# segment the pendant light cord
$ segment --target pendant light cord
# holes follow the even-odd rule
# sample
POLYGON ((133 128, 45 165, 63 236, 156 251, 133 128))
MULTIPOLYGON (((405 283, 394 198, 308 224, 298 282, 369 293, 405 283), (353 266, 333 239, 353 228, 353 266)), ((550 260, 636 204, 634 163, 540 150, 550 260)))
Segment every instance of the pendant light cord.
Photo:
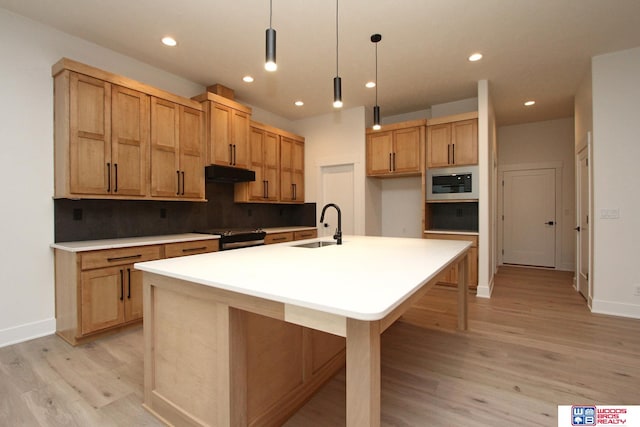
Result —
POLYGON ((377 107, 378 103, 378 50, 377 48, 378 44, 376 41, 375 46, 375 85, 376 83, 375 90, 375 104, 377 107))
POLYGON ((339 76, 338 59, 339 37, 338 34, 338 6, 339 0, 336 0, 336 76, 339 76))
POLYGON ((269 23, 269 27, 271 30, 272 26, 272 0, 270 0, 270 6, 269 23))

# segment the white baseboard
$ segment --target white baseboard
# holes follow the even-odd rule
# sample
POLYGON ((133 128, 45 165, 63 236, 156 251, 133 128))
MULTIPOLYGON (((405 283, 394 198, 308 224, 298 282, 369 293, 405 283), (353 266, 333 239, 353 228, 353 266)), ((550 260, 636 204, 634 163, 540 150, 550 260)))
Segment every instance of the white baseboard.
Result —
POLYGON ((483 298, 490 298, 493 290, 494 284, 494 275, 488 284, 479 284, 477 288, 476 297, 483 298))
POLYGON ((26 341, 55 333, 56 327, 56 322, 55 318, 53 318, 8 328, 0 331, 0 348, 10 345, 26 341))
POLYGON ((594 313, 604 314, 616 316, 640 319, 640 305, 600 300, 593 298, 591 305, 591 311, 594 313))

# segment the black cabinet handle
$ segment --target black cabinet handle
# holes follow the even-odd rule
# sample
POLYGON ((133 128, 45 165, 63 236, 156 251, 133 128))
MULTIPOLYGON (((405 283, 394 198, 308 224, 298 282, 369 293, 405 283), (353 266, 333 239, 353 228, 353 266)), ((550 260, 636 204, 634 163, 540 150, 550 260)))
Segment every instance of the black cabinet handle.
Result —
POLYGON ((131 299, 131 269, 129 268, 127 268, 128 280, 128 293, 127 298, 130 299, 131 299))
POLYGON ((396 154, 394 151, 393 156, 393 171, 396 171, 397 170, 396 165, 396 154))
POLYGON ((190 248, 186 248, 182 249, 182 252, 185 253, 197 251, 206 250, 207 248, 206 246, 202 246, 200 247, 190 248))
POLYGON ((456 160, 455 159, 455 144, 452 144, 452 164, 455 164, 456 160))
POLYGON ((111 192, 111 164, 109 163, 107 163, 107 182, 108 180, 107 192, 111 192))
POLYGON ((451 144, 448 144, 447 149, 447 164, 451 164, 451 144))
POLYGON ((392 169, 392 153, 389 153, 389 170, 391 173, 392 169))
POLYGON ((123 301, 124 299, 124 272, 121 268, 120 273, 120 300, 123 301))
POLYGON ((237 155, 236 146, 237 145, 233 144, 233 165, 236 165, 237 163, 237 155))
POLYGON ((182 195, 186 194, 185 193, 185 172, 183 171, 181 172, 182 178, 182 195))
POLYGON ((229 164, 232 165, 233 165, 233 149, 232 144, 229 144, 229 164))
POLYGON ((118 261, 129 260, 134 259, 141 258, 142 255, 141 254, 137 254, 135 255, 125 256, 119 257, 115 257, 107 258, 107 261, 110 262, 118 261))
POLYGON ((268 198, 269 196, 269 188, 268 184, 269 184, 268 180, 265 181, 266 187, 266 191, 265 198, 268 198))
POLYGON ((180 195, 180 171, 178 170, 176 171, 177 177, 177 190, 176 195, 180 195))
POLYGON ((117 192, 118 190, 118 164, 116 163, 114 163, 115 181, 115 185, 114 192, 117 192))

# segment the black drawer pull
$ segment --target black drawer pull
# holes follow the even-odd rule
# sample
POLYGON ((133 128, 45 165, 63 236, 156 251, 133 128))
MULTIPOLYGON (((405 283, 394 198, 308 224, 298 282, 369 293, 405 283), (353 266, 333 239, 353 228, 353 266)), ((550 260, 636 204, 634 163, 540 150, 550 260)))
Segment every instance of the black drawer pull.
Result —
POLYGON ((272 241, 280 241, 287 240, 287 237, 276 237, 272 238, 272 241))
POLYGON ((130 299, 131 299, 131 269, 129 268, 127 268, 128 280, 128 293, 127 298, 130 299))
POLYGON ((136 255, 125 256, 119 257, 115 257, 107 258, 107 261, 110 262, 120 261, 125 260, 141 258, 142 257, 141 253, 136 255))
POLYGON ((120 270, 120 298, 119 298, 122 302, 124 299, 124 271, 122 270, 120 270))

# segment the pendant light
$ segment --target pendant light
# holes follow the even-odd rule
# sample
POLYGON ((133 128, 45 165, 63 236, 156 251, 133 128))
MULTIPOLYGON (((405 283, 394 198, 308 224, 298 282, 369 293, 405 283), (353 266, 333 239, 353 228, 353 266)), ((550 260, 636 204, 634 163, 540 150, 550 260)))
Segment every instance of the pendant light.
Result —
POLYGON ((338 28, 338 0, 336 0, 336 76, 333 81, 334 85, 334 95, 333 108, 340 108, 343 106, 341 90, 341 78, 339 77, 338 66, 338 49, 339 45, 338 28))
POLYGON ((373 128, 375 130, 381 130, 380 117, 380 108, 378 104, 378 42, 380 42, 382 37, 380 34, 374 34, 371 36, 371 40, 375 45, 375 105, 373 108, 373 115, 374 119, 373 128))
POLYGON ((272 0, 270 0, 269 28, 266 31, 266 45, 265 66, 265 70, 272 72, 277 70, 276 55, 276 31, 272 27, 272 0))

